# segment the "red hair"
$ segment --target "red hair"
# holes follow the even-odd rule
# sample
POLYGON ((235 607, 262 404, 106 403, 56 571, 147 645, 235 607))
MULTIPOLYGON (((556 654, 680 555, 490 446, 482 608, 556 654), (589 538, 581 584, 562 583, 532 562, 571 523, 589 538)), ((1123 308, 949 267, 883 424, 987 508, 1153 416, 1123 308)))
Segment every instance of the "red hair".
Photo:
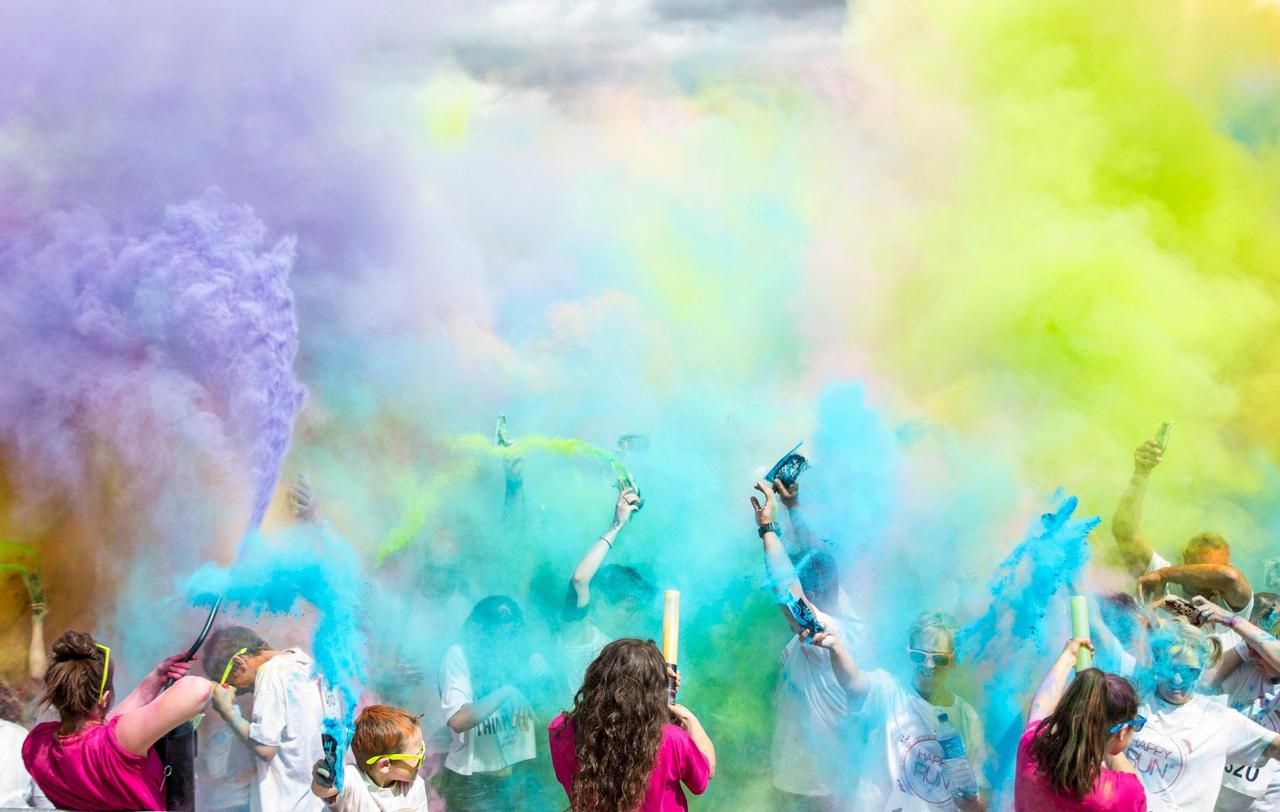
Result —
POLYGON ((351 748, 360 766, 364 767, 367 759, 382 755, 399 753, 404 744, 417 730, 420 717, 412 715, 404 709, 387 705, 370 705, 361 711, 355 721, 355 730, 351 743, 351 748))

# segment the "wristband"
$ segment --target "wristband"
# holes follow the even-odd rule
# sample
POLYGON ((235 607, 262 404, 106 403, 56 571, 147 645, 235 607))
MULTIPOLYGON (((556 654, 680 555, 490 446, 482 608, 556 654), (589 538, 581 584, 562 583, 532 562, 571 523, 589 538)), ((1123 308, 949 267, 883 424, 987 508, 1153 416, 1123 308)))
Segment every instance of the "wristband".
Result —
POLYGON ((780 536, 779 527, 778 523, 775 521, 758 527, 758 535, 763 539, 766 534, 770 532, 780 536))
POLYGON ((1229 628, 1233 628, 1238 625, 1241 619, 1239 616, 1233 614, 1226 617, 1222 622, 1223 625, 1229 628))

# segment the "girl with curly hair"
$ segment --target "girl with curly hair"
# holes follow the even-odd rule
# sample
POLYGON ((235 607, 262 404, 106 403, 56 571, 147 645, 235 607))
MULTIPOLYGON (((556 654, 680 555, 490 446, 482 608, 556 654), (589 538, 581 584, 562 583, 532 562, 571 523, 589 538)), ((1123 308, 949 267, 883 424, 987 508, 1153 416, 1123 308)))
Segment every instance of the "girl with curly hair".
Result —
POLYGON ((571 812, 662 812, 689 808, 681 783, 697 796, 703 793, 714 773, 716 756, 713 745, 695 715, 680 705, 668 704, 668 668, 654 642, 625 637, 608 644, 588 668, 571 710, 559 715, 548 728, 554 773, 568 795, 571 812))

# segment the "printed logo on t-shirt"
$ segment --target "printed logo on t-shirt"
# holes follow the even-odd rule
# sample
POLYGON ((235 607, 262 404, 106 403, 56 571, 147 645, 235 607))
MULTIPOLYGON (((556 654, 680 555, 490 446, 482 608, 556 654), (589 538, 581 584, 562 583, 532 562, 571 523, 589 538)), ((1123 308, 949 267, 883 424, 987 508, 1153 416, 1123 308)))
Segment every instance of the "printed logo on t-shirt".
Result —
POLYGON ((1149 726, 1141 735, 1141 739, 1135 737, 1127 749, 1126 754, 1136 770, 1148 792, 1162 793, 1170 789, 1180 778, 1185 768, 1187 747, 1160 731, 1149 726))
POLYGON ((951 801, 951 795, 943 767, 942 751, 934 735, 915 736, 905 735, 899 738, 901 789, 933 805, 944 805, 951 801))

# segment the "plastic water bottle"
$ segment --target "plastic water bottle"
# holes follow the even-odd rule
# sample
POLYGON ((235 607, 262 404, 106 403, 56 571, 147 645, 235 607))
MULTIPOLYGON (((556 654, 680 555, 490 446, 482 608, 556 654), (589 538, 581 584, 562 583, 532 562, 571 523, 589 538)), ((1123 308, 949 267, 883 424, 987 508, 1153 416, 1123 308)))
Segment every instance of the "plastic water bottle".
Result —
POLYGON ((972 798, 978 795, 977 781, 966 755, 963 739, 946 712, 939 712, 937 738, 943 757, 943 773, 953 798, 972 798))

